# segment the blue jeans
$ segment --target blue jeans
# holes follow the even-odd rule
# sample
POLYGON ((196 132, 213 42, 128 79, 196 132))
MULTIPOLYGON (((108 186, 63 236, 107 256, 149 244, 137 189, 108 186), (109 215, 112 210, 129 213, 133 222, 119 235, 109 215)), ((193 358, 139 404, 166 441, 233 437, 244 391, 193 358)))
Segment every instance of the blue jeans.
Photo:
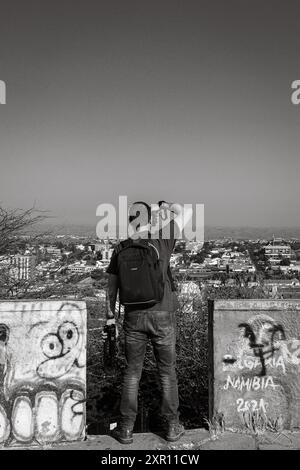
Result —
POLYGON ((178 422, 178 390, 176 372, 175 368, 176 364, 176 354, 175 350, 176 336, 176 324, 175 313, 166 311, 141 310, 125 314, 124 321, 125 343, 125 351, 127 366, 124 375, 120 409, 121 421, 126 427, 133 428, 138 410, 138 391, 148 339, 150 338, 153 347, 158 369, 159 376, 162 388, 162 392, 161 415, 169 422, 178 422))

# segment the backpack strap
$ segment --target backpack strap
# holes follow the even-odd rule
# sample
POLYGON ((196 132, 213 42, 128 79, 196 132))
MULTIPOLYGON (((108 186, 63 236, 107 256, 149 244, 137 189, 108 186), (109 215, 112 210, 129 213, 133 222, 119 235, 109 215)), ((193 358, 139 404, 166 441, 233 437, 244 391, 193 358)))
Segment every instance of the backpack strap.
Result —
POLYGON ((119 304, 118 311, 117 322, 120 318, 121 312, 121 308, 120 297, 118 300, 119 304))
POLYGON ((159 252, 158 250, 152 243, 148 242, 148 246, 151 246, 155 251, 157 255, 158 261, 160 258, 159 252))
POLYGON ((132 241, 133 240, 129 239, 118 243, 115 247, 114 249, 117 256, 123 249, 130 247, 129 246, 129 244, 130 246, 132 241))
POLYGON ((150 244, 155 250, 157 254, 157 255, 159 259, 159 255, 158 251, 155 246, 150 243, 146 240, 141 243, 142 242, 135 242, 135 241, 131 239, 128 239, 124 241, 119 243, 114 249, 115 249, 116 254, 118 254, 122 251, 132 247, 135 247, 147 250, 148 249, 150 244))

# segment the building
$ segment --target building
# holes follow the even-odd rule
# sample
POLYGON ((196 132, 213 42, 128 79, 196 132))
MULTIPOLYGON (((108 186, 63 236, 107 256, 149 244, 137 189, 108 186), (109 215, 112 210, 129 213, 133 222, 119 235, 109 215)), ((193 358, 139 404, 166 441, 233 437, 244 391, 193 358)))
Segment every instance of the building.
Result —
POLYGON ((293 272, 298 273, 296 272, 300 273, 300 266, 299 262, 293 262, 288 266, 280 266, 280 270, 285 273, 289 273, 293 272))
POLYGON ((279 298, 288 299, 293 299, 291 298, 298 299, 300 298, 300 287, 298 286, 294 286, 294 287, 290 289, 288 288, 279 288, 277 291, 279 298))
POLYGON ((85 251, 85 246, 82 244, 78 244, 75 246, 76 250, 83 251, 85 251))
POLYGON ((287 259, 291 259, 292 251, 290 245, 286 244, 280 239, 273 238, 272 242, 265 246, 264 250, 266 256, 272 264, 278 264, 283 258, 287 259))
POLYGON ((173 267, 177 266, 182 258, 182 254, 178 253, 172 253, 170 260, 170 266, 173 267))
POLYGON ((271 289, 275 287, 278 288, 287 288, 298 287, 300 286, 300 282, 298 279, 294 278, 295 279, 268 279, 264 281, 264 286, 267 288, 271 289))
POLYGON ((28 280, 32 279, 34 275, 34 271, 36 263, 36 257, 33 255, 15 255, 11 257, 11 265, 13 269, 13 275, 19 280, 28 280))
POLYGON ((46 248, 46 253, 50 255, 51 257, 56 258, 60 258, 62 256, 61 251, 59 248, 51 246, 47 247, 46 248))
POLYGON ((187 242, 185 248, 185 250, 190 252, 191 255, 195 255, 200 252, 203 246, 203 242, 197 241, 193 241, 195 242, 187 242))
POLYGON ((101 254, 102 254, 102 260, 103 262, 107 262, 108 263, 110 261, 112 254, 114 250, 111 248, 107 246, 106 246, 104 250, 103 250, 101 254))
POLYGON ((9 267, 11 263, 10 258, 10 257, 6 255, 2 255, 1 257, 0 255, 0 268, 2 268, 9 267))
POLYGON ((69 271, 73 274, 89 274, 96 269, 96 266, 92 266, 81 263, 74 263, 73 265, 69 265, 68 268, 69 271))

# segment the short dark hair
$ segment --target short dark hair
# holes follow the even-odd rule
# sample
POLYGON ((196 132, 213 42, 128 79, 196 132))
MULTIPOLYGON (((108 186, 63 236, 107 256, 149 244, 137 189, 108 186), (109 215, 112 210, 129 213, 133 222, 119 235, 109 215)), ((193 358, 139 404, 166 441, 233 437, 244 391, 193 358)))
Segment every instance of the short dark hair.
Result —
POLYGON ((151 207, 146 203, 142 201, 138 201, 133 203, 129 210, 129 223, 131 223, 140 216, 140 221, 139 226, 144 225, 145 225, 151 222, 151 207), (145 210, 144 208, 146 208, 146 212, 145 210))

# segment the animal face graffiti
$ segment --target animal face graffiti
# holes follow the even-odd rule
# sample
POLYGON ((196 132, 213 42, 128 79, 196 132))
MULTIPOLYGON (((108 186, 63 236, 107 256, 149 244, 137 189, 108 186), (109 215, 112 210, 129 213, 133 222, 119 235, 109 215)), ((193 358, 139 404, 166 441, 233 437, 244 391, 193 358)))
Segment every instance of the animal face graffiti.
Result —
POLYGON ((81 302, 10 302, 0 303, 0 371, 2 363, 2 385, 0 384, 0 442, 15 441, 30 442, 35 439, 42 443, 62 439, 74 440, 82 437, 85 421, 84 404, 85 398, 86 335, 86 315, 85 304, 81 302))
POLYGON ((246 323, 239 324, 239 328, 244 328, 244 337, 248 338, 250 347, 256 357, 263 357, 267 359, 273 356, 274 352, 279 349, 277 342, 285 338, 283 327, 269 316, 264 314, 252 318, 246 323))
POLYGON ((216 301, 213 314, 211 318, 213 331, 214 345, 213 357, 214 361, 214 400, 213 404, 216 410, 224 413, 227 426, 237 430, 253 424, 257 425, 257 429, 263 428, 270 421, 285 429, 299 428, 299 409, 300 325, 299 321, 300 301, 293 302, 261 300, 235 300, 233 301, 216 301))
POLYGON ((238 326, 241 332, 240 336, 235 345, 235 354, 225 354, 223 357, 223 363, 228 366, 232 365, 244 359, 245 366, 248 360, 252 357, 257 358, 258 363, 261 367, 261 371, 259 375, 263 376, 266 375, 266 364, 274 357, 277 351, 282 352, 281 350, 286 342, 285 334, 283 326, 271 317, 265 314, 258 314, 260 315, 253 316, 246 322, 240 323, 238 326))

